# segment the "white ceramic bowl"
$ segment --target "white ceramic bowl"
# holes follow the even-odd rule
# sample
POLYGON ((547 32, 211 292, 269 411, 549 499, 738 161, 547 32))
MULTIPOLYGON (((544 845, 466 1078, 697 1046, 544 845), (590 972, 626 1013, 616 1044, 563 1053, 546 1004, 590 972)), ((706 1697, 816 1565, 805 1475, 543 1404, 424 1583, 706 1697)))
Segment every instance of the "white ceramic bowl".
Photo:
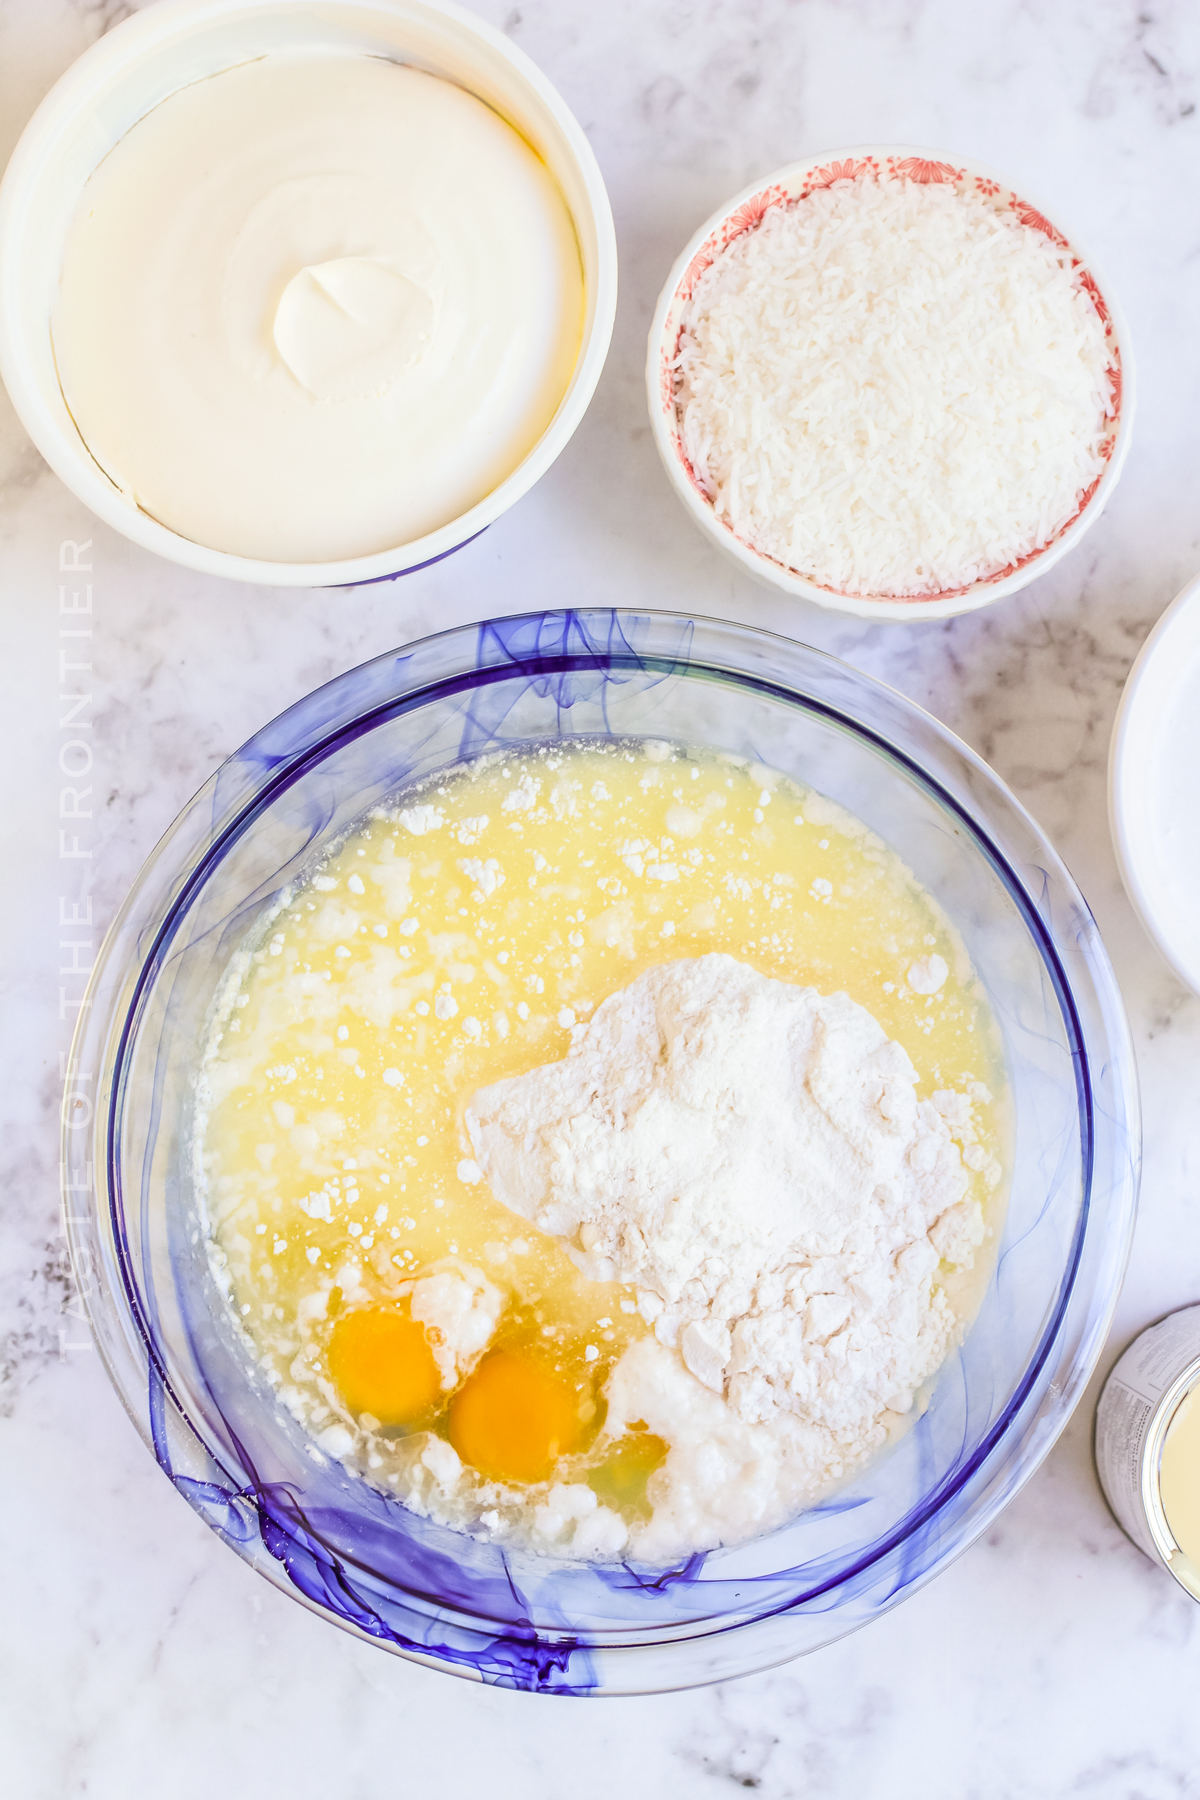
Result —
POLYGON ((95 514, 137 544, 202 572, 273 585, 332 586, 371 581, 420 568, 458 549, 503 513, 541 477, 569 441, 590 401, 608 349, 616 303, 616 245, 607 193, 590 145, 564 102, 532 62, 494 28, 442 0, 164 0, 119 24, 73 64, 41 104, 19 142, 0 187, 0 375, 32 440, 63 481, 95 514), (229 555, 189 541, 131 506, 92 461, 65 404, 55 367, 49 322, 66 236, 85 182, 109 149, 151 108, 180 87, 262 54, 305 47, 387 56, 449 78, 481 98, 515 126, 540 154, 563 191, 578 233, 585 283, 587 315, 573 379, 548 429, 516 471, 458 519, 405 545, 367 556, 324 563, 276 563, 229 555))
POLYGON ((1048 569, 1075 546, 1100 513, 1118 479, 1129 447, 1134 407, 1134 374, 1127 327, 1107 287, 1073 235, 1068 239, 1039 208, 1015 193, 998 173, 972 160, 908 146, 874 145, 823 153, 785 166, 744 189, 700 227, 678 258, 660 295, 648 338, 647 387, 652 431, 672 484, 697 525, 744 570, 772 587, 833 609, 875 620, 933 619, 973 610, 1018 589, 1048 569), (685 309, 697 279, 737 236, 757 226, 770 208, 791 203, 837 181, 877 178, 953 184, 959 191, 983 194, 1001 211, 1013 211, 1024 224, 1044 232, 1084 267, 1089 288, 1106 326, 1115 412, 1102 444, 1106 467, 1073 516, 1044 547, 994 576, 967 587, 909 599, 851 595, 818 584, 748 545, 717 515, 692 470, 681 442, 673 372, 685 309))
POLYGON ((1109 758, 1109 817, 1114 848, 1126 891, 1147 932, 1181 980, 1200 994, 1200 782, 1200 579, 1189 581, 1156 625, 1140 651, 1127 680, 1114 727, 1109 758))

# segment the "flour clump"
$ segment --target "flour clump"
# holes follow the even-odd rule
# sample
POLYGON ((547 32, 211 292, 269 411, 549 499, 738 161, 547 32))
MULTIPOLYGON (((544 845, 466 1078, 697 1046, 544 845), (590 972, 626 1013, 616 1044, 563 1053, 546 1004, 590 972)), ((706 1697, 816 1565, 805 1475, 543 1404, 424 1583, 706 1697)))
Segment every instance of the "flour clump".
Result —
POLYGON ((607 1434, 644 1424, 670 1446, 649 1486, 653 1516, 634 1533, 633 1554, 659 1559, 748 1537, 782 1523, 884 1444, 957 1337, 960 1322, 936 1277, 945 1266, 968 1267, 986 1229, 971 1174, 994 1186, 1000 1169, 972 1155, 971 1096, 946 1093, 919 1100, 913 1064, 864 1007, 850 1000, 761 975, 731 956, 718 953, 654 966, 600 1005, 563 1060, 478 1090, 465 1113, 475 1159, 497 1199, 563 1242, 585 1277, 634 1284, 639 1312, 654 1332, 629 1346, 607 1383, 607 1434))

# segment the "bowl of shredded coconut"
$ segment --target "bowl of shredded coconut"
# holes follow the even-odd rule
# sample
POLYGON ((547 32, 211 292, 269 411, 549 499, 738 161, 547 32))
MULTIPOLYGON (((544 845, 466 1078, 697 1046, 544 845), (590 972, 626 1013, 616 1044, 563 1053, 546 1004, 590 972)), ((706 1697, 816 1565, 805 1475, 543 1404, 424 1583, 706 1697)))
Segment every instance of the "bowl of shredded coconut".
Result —
POLYGON ((1042 1462, 1101 1355, 1132 1235, 1139 1143, 1136 1073, 1121 999, 1093 918, 1051 845, 983 762, 910 702, 833 658, 758 630, 664 613, 572 611, 501 619, 436 636, 346 673, 263 728, 201 790, 137 878, 94 971, 70 1066, 94 1071, 91 1099, 67 1101, 62 1153, 74 1263, 107 1369, 158 1465, 201 1517, 264 1577, 342 1629, 447 1672, 548 1694, 643 1693, 726 1678, 799 1656, 883 1614, 975 1541, 1042 1462))
POLYGON ((653 434, 673 485, 693 519, 743 570, 787 593, 875 620, 943 617, 977 608, 1025 585, 1077 545, 1112 493, 1129 446, 1134 396, 1128 330, 1093 261, 1036 206, 983 164, 933 151, 875 146, 824 154, 785 166, 747 188, 702 225, 679 257, 662 291, 649 334, 647 384, 653 434))

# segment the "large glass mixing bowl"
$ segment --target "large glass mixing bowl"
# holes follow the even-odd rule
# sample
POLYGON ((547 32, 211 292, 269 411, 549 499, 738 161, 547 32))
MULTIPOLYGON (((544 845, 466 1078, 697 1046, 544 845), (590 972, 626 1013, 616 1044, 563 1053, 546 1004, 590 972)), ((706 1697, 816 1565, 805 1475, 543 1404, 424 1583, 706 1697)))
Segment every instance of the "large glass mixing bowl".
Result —
POLYGON ((1104 1341, 1132 1233, 1140 1155, 1134 1058, 1119 993, 1089 909, 1041 832, 986 766, 935 721, 882 685, 812 649, 738 626, 665 614, 599 611, 534 614, 447 632, 355 669, 306 698, 250 739, 199 792, 149 859, 104 944, 83 1014, 72 1067, 96 1074, 94 1112, 79 1084, 66 1104, 63 1153, 73 1257, 102 1355, 130 1414, 170 1480, 221 1537, 278 1586, 351 1631, 405 1656, 487 1681, 560 1694, 649 1692, 736 1676, 812 1650, 863 1624, 921 1586, 985 1529, 1045 1456, 1083 1390, 1104 1341), (557 739, 637 735, 721 747, 776 767, 846 805, 893 846, 955 924, 986 987, 1004 1042, 1016 1126, 1010 1200, 998 1262, 976 1321, 936 1378, 926 1410, 897 1446, 829 1500, 766 1537, 670 1568, 572 1564, 505 1549, 424 1520, 331 1461, 321 1459, 244 1352, 210 1268, 191 1172, 192 1079, 212 1000, 230 959, 283 886, 305 876, 329 845, 396 788, 484 751, 557 739))

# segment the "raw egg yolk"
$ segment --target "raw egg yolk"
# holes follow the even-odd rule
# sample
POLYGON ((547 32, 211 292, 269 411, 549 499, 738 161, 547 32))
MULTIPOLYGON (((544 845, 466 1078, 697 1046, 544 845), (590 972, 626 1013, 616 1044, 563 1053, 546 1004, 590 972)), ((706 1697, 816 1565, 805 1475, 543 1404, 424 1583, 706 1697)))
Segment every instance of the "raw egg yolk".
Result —
POLYGON ((440 1375, 422 1326, 405 1314, 383 1307, 352 1310, 337 1320, 327 1351, 329 1371, 351 1413, 372 1413, 384 1426, 409 1424, 429 1411, 441 1397, 440 1375))
POLYGON ((558 1458, 574 1450, 580 1434, 577 1399, 572 1387, 532 1360, 506 1351, 496 1351, 484 1360, 452 1401, 449 1416, 449 1440, 461 1459, 491 1478, 525 1482, 546 1479, 558 1458))

